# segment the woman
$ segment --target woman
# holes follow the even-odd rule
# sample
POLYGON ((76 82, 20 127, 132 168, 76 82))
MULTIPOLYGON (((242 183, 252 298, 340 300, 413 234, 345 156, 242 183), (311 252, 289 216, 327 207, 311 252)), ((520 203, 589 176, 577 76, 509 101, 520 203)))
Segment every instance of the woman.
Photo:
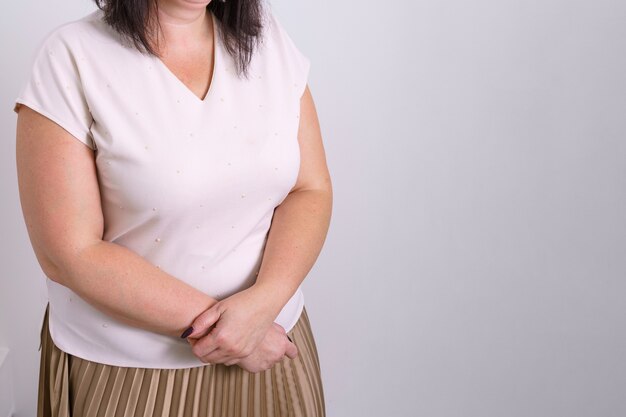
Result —
POLYGON ((98 10, 78 20, 61 25, 48 34, 35 55, 30 76, 16 100, 18 177, 22 208, 33 248, 46 276, 49 300, 42 323, 38 417, 101 416, 325 416, 319 359, 300 285, 321 251, 330 221, 332 190, 313 98, 306 82, 310 65, 266 4, 253 0, 200 1, 180 0, 97 0, 98 10))

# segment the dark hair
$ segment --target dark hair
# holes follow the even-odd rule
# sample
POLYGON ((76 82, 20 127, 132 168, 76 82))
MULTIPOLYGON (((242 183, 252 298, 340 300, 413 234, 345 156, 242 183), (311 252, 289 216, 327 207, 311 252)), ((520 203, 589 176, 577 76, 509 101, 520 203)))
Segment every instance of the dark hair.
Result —
MULTIPOLYGON (((221 35, 227 50, 234 60, 237 73, 248 75, 247 69, 255 48, 258 44, 263 27, 263 0, 228 0, 224 2, 217 0, 212 0, 207 6, 207 12, 212 12, 221 23, 219 26, 221 35)), ((132 43, 140 52, 158 56, 158 52, 150 40, 154 39, 158 42, 157 32, 153 32, 159 24, 157 10, 158 4, 157 0, 94 0, 98 8, 104 12, 104 21, 117 32, 132 43)))

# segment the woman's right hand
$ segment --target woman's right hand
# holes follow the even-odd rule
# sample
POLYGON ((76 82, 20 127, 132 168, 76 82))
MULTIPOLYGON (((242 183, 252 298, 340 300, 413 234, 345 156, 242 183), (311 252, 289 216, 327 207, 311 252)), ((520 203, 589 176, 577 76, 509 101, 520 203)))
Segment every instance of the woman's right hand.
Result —
POLYGON ((236 364, 245 370, 254 373, 264 371, 271 368, 275 363, 279 362, 286 356, 292 359, 296 357, 298 353, 296 345, 289 340, 283 327, 277 323, 273 323, 270 327, 264 338, 251 354, 245 357, 225 363, 228 366, 236 364))

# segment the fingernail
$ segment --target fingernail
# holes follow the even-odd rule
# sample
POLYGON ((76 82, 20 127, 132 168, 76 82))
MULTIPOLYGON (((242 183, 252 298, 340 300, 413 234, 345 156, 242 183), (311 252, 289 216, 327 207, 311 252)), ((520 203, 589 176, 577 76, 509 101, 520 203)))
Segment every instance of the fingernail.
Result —
POLYGON ((180 338, 185 338, 190 334, 193 332, 193 326, 191 326, 185 330, 181 335, 180 338))
POLYGON ((290 342, 294 343, 293 342, 289 336, 288 334, 287 337, 290 341, 290 342))

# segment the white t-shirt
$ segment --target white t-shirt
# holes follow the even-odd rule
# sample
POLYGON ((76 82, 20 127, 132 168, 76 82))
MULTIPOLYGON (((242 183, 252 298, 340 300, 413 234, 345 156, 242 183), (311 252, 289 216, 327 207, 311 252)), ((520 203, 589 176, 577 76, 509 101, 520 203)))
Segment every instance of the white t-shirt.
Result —
MULTIPOLYGON (((145 55, 127 43, 102 20, 103 12, 99 9, 83 17, 56 27, 47 35, 33 56, 31 74, 16 100, 15 112, 21 102, 51 119, 95 152, 105 226, 103 239, 127 247, 161 269, 219 300, 251 286, 256 281, 274 209, 282 202, 296 181, 301 158, 297 138, 301 96, 305 88, 311 61, 298 50, 267 4, 263 42, 252 57, 249 79, 236 77, 233 58, 228 54, 218 30, 219 20, 211 13, 216 33, 214 71, 208 93, 202 101, 156 57, 145 55)), ((93 307, 68 288, 47 278, 50 333, 55 344, 67 353, 96 362, 118 366, 154 368, 181 368, 203 366, 186 340, 167 336, 124 324, 93 307)), ((289 331, 296 324, 304 305, 303 291, 299 287, 274 321, 289 331)))

